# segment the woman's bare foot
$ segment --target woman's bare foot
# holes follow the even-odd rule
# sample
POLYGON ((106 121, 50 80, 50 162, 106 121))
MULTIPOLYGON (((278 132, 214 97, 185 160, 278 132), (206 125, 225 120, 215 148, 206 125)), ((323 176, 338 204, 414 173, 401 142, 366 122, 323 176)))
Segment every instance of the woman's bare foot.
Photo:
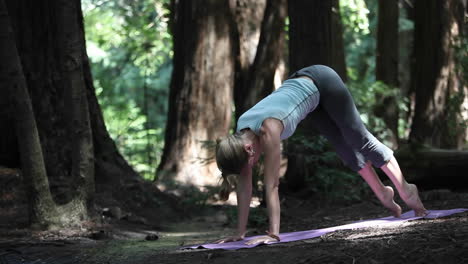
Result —
POLYGON ((415 216, 424 216, 428 213, 427 212, 419 197, 418 190, 415 184, 405 184, 407 185, 403 187, 405 193, 400 193, 400 196, 405 203, 411 208, 415 211, 415 216))
POLYGON ((400 206, 394 201, 394 192, 392 187, 388 186, 384 186, 384 188, 380 196, 381 197, 378 197, 382 204, 392 212, 393 216, 398 217, 400 217, 402 210, 400 206))

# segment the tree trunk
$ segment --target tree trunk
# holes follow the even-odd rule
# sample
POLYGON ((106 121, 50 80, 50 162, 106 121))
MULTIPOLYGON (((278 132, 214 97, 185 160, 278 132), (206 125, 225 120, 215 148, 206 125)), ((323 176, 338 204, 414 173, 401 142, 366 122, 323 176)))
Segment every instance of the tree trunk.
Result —
POLYGON ((294 72, 302 68, 315 64, 323 64, 332 67, 340 76, 346 82, 346 69, 344 55, 343 33, 339 10, 339 5, 337 0, 288 0, 288 9, 290 22, 289 29, 289 69, 290 73, 294 72))
MULTIPOLYGON (((376 56, 376 80, 384 83, 392 89, 396 89, 399 85, 398 75, 399 37, 399 28, 398 26, 399 12, 398 0, 379 0, 378 9, 377 45, 376 56)), ((376 94, 377 107, 374 110, 375 115, 382 118, 385 123, 392 134, 388 140, 391 141, 395 148, 398 146, 398 127, 399 113, 396 95, 392 94, 388 95, 380 94, 376 94)))
POLYGON ((213 152, 207 143, 227 134, 231 123, 231 110, 232 90, 234 83, 234 72, 233 45, 230 38, 229 17, 230 13, 228 1, 210 0, 198 1, 172 0, 173 10, 174 68, 170 86, 169 107, 169 114, 166 128, 165 145, 161 162, 158 168, 157 178, 163 182, 177 181, 179 183, 200 186, 217 184, 219 179, 216 165, 213 159, 213 152))
POLYGON ((412 90, 415 94, 415 103, 414 116, 410 136, 410 142, 445 148, 462 148, 466 133, 466 122, 462 116, 464 111, 465 117, 467 110, 462 108, 468 90, 462 79, 462 71, 456 65, 457 56, 455 47, 460 45, 460 40, 463 36, 464 2, 457 0, 417 0, 415 4, 415 27, 414 50, 414 61, 412 78, 412 90))
POLYGON ((274 90, 274 79, 275 73, 283 53, 285 38, 284 24, 287 13, 287 9, 286 0, 268 0, 262 16, 258 11, 255 16, 249 15, 252 11, 259 8, 254 3, 261 3, 257 1, 253 1, 248 5, 246 5, 248 12, 236 11, 234 31, 232 35, 234 39, 238 39, 240 47, 236 62, 236 76, 234 92, 236 121, 246 111, 260 100, 269 94, 274 90), (259 41, 256 36, 246 37, 253 28, 260 36, 259 41), (252 50, 257 52, 252 53, 252 50))
POLYGON ((249 80, 250 74, 256 55, 261 33, 262 19, 266 14, 266 7, 268 0, 263 0, 259 1, 253 0, 242 0, 238 1, 232 1, 231 11, 232 15, 231 26, 231 38, 233 42, 235 65, 235 73, 234 88, 233 92, 235 109, 235 121, 251 106, 256 103, 250 101, 258 99, 247 95, 249 92, 249 80))
MULTIPOLYGON (((36 124, 31 124, 31 119, 21 118, 28 121, 28 128, 18 128, 17 133, 34 133, 34 128, 39 133, 39 140, 29 143, 24 139, 35 140, 33 135, 21 135, 18 148, 22 160, 28 158, 27 162, 21 161, 21 168, 27 184, 32 176, 27 165, 36 166, 41 159, 38 153, 42 153, 45 169, 39 185, 42 193, 31 192, 31 200, 44 199, 51 202, 46 211, 50 214, 48 223, 31 214, 32 219, 45 225, 49 224, 72 225, 87 219, 91 210, 95 188, 95 179, 102 191, 106 187, 118 195, 122 180, 140 180, 137 175, 118 152, 105 127, 102 115, 94 90, 86 51, 83 27, 83 19, 79 0, 67 1, 6 1, 14 34, 13 39, 23 72, 24 81, 30 96, 30 101, 36 124), (36 148, 33 153, 22 145, 23 143, 36 148), (51 199, 46 197, 51 194, 51 199)), ((10 153, 12 145, 5 148, 0 145, 0 157, 10 153)), ((17 118, 19 113, 23 114, 24 110, 1 111, 15 113, 12 117, 17 118)), ((1 52, 11 53, 11 49, 2 48, 1 52)), ((7 63, 7 67, 18 67, 11 63, 7 63)), ((26 98, 14 96, 14 100, 26 98)), ((0 130, 0 138, 6 133, 0 130)), ((20 163, 9 160, 9 164, 20 163)), ((1 159, 1 165, 6 164, 1 159)))
MULTIPOLYGON (((346 79, 343 38, 338 1, 334 0, 288 0, 288 9, 290 22, 289 29, 289 71, 292 73, 302 68, 315 64, 322 64, 330 66, 335 69, 342 79, 346 79)), ((294 135, 287 145, 288 167, 285 177, 288 186, 293 189, 297 189, 305 186, 305 179, 310 178, 314 175, 315 171, 308 166, 302 152, 298 150, 303 149, 300 142, 294 142, 294 135)), ((298 127, 295 134, 305 136, 309 142, 316 140, 317 135, 305 119, 298 127)))
POLYGON ((85 38, 78 22, 83 20, 79 16, 81 8, 79 1, 61 0, 60 5, 59 31, 63 52, 61 58, 61 65, 64 72, 64 83, 68 88, 65 92, 65 97, 70 107, 70 117, 68 127, 72 139, 71 148, 72 165, 71 166, 71 177, 78 182, 78 197, 81 201, 90 205, 95 192, 94 175, 94 155, 88 103, 86 96, 83 69, 83 52, 81 40, 85 38))
POLYGON ((57 209, 51 195, 39 137, 35 119, 23 71, 16 46, 8 12, 4 1, 0 0, 0 58, 3 63, 0 67, 0 82, 5 85, 15 116, 15 127, 21 162, 22 171, 25 183, 28 188, 29 198, 30 221, 42 225, 48 225, 56 215, 57 209))

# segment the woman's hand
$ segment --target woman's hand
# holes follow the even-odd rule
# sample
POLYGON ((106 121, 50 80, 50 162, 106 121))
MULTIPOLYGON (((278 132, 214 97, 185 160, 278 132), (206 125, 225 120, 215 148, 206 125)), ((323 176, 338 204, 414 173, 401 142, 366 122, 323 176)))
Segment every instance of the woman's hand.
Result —
POLYGON ((219 244, 223 243, 239 241, 239 240, 243 240, 244 238, 244 236, 236 235, 234 236, 229 237, 221 239, 220 239, 214 242, 214 243, 219 244))
POLYGON ((245 243, 247 245, 261 244, 264 243, 277 242, 278 240, 272 237, 268 236, 262 236, 251 240, 245 243))

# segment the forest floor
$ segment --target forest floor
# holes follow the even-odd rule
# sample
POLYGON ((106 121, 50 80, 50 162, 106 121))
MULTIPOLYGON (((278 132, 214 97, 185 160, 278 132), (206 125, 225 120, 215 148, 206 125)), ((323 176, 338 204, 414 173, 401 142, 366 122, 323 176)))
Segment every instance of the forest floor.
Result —
MULTIPOLYGON (((68 263, 111 264, 152 263, 226 263, 258 264, 263 263, 409 263, 468 263, 468 212, 437 219, 424 219, 405 222, 396 226, 337 231, 317 238, 273 245, 264 245, 249 249, 242 249, 233 251, 197 249, 184 251, 181 246, 210 242, 235 232, 230 223, 232 207, 226 206, 212 206, 206 205, 198 208, 190 217, 180 215, 181 220, 154 226, 147 223, 131 223, 125 220, 115 221, 90 233, 68 230, 61 230, 42 232, 25 229, 0 229, 0 264, 32 263, 63 264, 68 263)), ((335 226, 360 220, 381 217, 390 215, 378 203, 376 199, 370 198, 366 201, 352 204, 328 203, 300 199, 295 195, 282 194, 282 232, 305 230, 335 226)), ((468 208, 468 192, 454 192, 446 190, 433 190, 420 193, 427 209, 468 208)), ((259 218, 259 228, 250 230, 249 236, 263 233, 267 224, 259 218)), ((258 212, 254 212, 253 217, 257 216, 258 212)))
MULTIPOLYGON (((226 205, 193 205, 171 215, 161 210, 148 213, 152 209, 140 209, 146 218, 111 207, 104 213, 100 224, 92 223, 77 228, 51 231, 35 231, 28 228, 15 228, 12 222, 20 222, 21 214, 11 214, 26 211, 23 203, 6 210, 3 205, 0 226, 0 264, 34 263, 59 264, 85 263, 94 264, 170 263, 241 263, 245 264, 274 263, 415 263, 468 263, 468 212, 461 213, 438 219, 423 219, 404 222, 395 226, 344 230, 327 234, 317 238, 293 242, 259 246, 254 248, 231 251, 198 249, 186 250, 181 247, 213 241, 234 233, 233 225, 235 216, 235 207, 226 205), (160 219, 172 219, 162 223, 160 219)), ((370 196, 359 202, 328 202, 315 199, 306 199, 298 193, 281 193, 281 232, 288 232, 315 229, 340 225, 362 220, 382 217, 390 215, 378 202, 376 198, 370 196)), ((431 190, 421 192, 421 197, 427 209, 441 209, 468 208, 468 191, 431 190)), ((247 236, 262 234, 267 227, 265 208, 259 207, 251 210, 251 227, 247 236)), ((2 191, 2 198, 26 197, 24 193, 2 191)), ((127 207, 133 207, 130 194, 125 193, 127 207)), ((148 189, 138 189, 135 194, 148 193, 148 189)), ((14 181, 10 181, 10 185, 18 186, 14 181)), ((399 204, 403 206, 402 200, 396 199, 399 204)))

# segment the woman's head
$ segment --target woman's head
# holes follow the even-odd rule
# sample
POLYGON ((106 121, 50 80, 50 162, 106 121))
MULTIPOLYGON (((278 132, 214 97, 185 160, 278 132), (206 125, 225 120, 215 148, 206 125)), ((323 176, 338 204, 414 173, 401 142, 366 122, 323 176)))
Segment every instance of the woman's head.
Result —
POLYGON ((219 169, 225 174, 240 174, 241 169, 247 163, 248 159, 248 154, 245 149, 245 143, 242 137, 241 131, 232 135, 226 137, 217 141, 216 152, 216 161, 219 169))
POLYGON ((227 200, 231 192, 234 188, 235 182, 237 177, 236 176, 240 174, 242 169, 249 164, 253 165, 258 159, 258 153, 256 156, 254 149, 256 145, 255 140, 256 136, 248 130, 242 132, 238 132, 234 134, 218 140, 216 148, 216 160, 218 167, 222 173, 222 184, 220 194, 221 200, 227 200))

